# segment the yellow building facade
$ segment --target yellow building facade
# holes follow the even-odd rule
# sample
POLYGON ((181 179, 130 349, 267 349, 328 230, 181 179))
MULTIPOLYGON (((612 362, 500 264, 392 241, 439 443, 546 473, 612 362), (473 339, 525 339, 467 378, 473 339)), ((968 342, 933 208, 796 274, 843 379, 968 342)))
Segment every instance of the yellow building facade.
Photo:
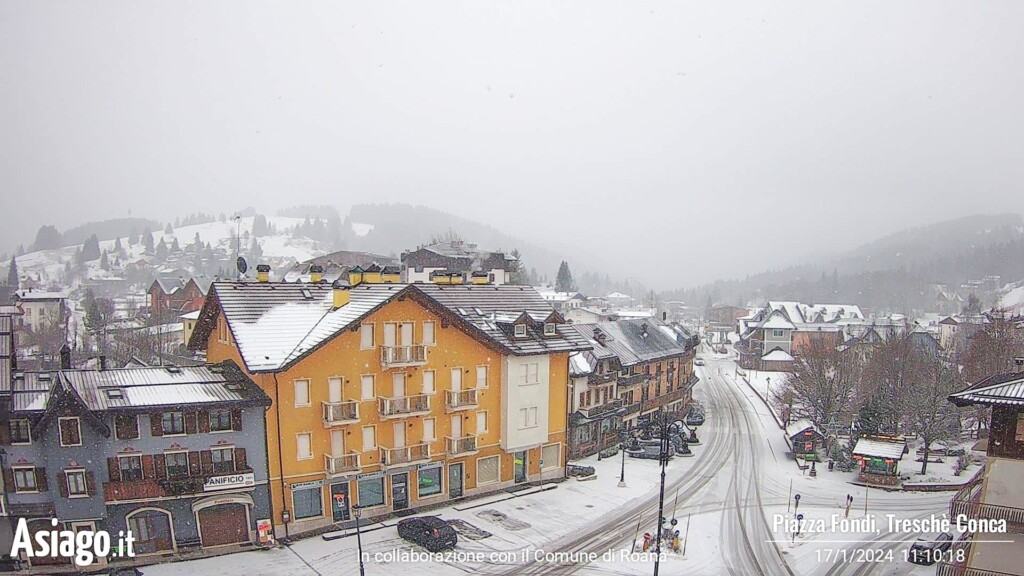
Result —
MULTIPOLYGON (((345 306, 374 307, 280 366, 252 368, 259 360, 250 341, 262 344, 273 332, 256 342, 249 328, 302 305, 290 303, 275 306, 251 324, 230 316, 243 299, 233 293, 251 291, 251 299, 276 298, 295 287, 280 286, 273 295, 251 285, 237 291, 230 283, 216 284, 202 312, 195 347, 205 348, 208 362, 235 361, 273 400, 267 415, 267 449, 275 530, 280 538, 351 520, 354 506, 366 517, 380 516, 407 509, 427 507, 521 483, 564 477, 569 384, 568 349, 581 344, 555 340, 563 337, 538 319, 527 335, 549 349, 523 354, 514 344, 487 335, 488 328, 506 328, 512 342, 520 332, 509 315, 505 325, 489 319, 466 321, 466 310, 449 308, 414 286, 398 286, 384 297, 358 286, 338 299, 322 286, 311 286, 316 302, 345 302, 333 312, 345 312, 345 306), (234 302, 221 307, 219 293, 234 302)), ((490 286, 462 286, 460 290, 496 289, 490 286)))

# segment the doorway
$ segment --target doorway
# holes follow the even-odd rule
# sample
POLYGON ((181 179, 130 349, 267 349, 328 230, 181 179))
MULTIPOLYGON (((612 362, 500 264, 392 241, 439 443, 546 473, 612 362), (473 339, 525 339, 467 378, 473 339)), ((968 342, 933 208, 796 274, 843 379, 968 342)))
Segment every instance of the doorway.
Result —
POLYGON ((527 463, 528 465, 527 456, 528 452, 526 451, 514 452, 514 483, 523 483, 527 481, 527 463))
POLYGON ((393 510, 397 511, 407 509, 409 504, 408 487, 408 473, 399 473, 391 476, 393 510))
POLYGON ((349 512, 348 483, 346 482, 331 485, 331 498, 332 518, 334 522, 349 521, 349 512))
POLYGON ((454 463, 448 465, 449 498, 452 499, 463 497, 463 463, 454 463))

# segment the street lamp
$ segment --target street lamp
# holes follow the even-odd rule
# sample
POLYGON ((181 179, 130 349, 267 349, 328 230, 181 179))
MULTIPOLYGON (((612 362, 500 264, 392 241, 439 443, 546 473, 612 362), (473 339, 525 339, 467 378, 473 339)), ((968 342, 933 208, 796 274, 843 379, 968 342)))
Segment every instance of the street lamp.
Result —
POLYGON ((365 576, 363 560, 363 553, 361 543, 360 521, 361 515, 361 511, 360 507, 353 507, 353 513, 356 520, 357 545, 358 549, 359 567, 359 572, 360 576, 365 576))
POLYGON ((766 378, 766 391, 765 400, 767 404, 770 394, 770 376, 766 378))
POLYGON ((626 487, 624 476, 624 466, 626 454, 626 443, 621 443, 620 448, 622 453, 620 479, 617 487, 626 487))

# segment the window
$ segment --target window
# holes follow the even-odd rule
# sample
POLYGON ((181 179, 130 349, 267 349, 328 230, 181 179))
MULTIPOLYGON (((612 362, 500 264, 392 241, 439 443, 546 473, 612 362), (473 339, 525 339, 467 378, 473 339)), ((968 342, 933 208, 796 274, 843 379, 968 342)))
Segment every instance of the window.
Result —
POLYGON ((309 380, 307 379, 294 380, 295 397, 294 403, 295 407, 306 407, 310 406, 310 401, 309 380))
POLYGON ((220 317, 217 322, 218 336, 218 341, 222 343, 228 343, 228 329, 225 317, 220 317))
POLYGON ((311 433, 301 433, 296 434, 297 444, 297 460, 303 460, 312 459, 313 455, 311 449, 311 433))
POLYGON ((1015 440, 1019 442, 1024 442, 1024 413, 1020 413, 1022 414, 1018 414, 1016 430, 1015 440))
POLYGON ((476 413, 476 430, 477 434, 481 434, 487 431, 487 411, 481 411, 476 413))
POLYGON ((434 334, 435 327, 434 322, 430 321, 424 321, 423 324, 422 344, 427 345, 431 345, 435 344, 435 332, 434 334))
POLYGON ((423 420, 423 441, 430 441, 435 440, 435 418, 427 418, 423 420))
POLYGON ((169 478, 180 478, 189 476, 187 452, 164 453, 164 458, 166 471, 169 478))
POLYGON ((451 384, 452 390, 462 390, 461 382, 462 384, 462 372, 461 368, 455 368, 451 370, 451 384))
POLYGON ((86 477, 86 474, 84 470, 65 471, 68 490, 68 494, 69 498, 82 497, 87 497, 88 493, 86 477))
POLYGON ((372 349, 374 346, 374 324, 362 324, 360 328, 360 345, 361 349, 372 349))
POLYGON ((179 411, 175 412, 166 412, 162 413, 161 420, 163 435, 181 435, 185 433, 184 426, 184 420, 183 413, 179 411))
POLYGON ((773 337, 783 337, 784 333, 785 332, 781 329, 774 329, 773 332, 773 337))
POLYGON ((537 417, 538 411, 537 407, 520 408, 521 422, 522 424, 521 429, 530 428, 538 426, 538 422, 537 417))
POLYGON ((586 395, 586 405, 589 406, 592 404, 592 391, 587 390, 586 395))
POLYGON ((546 470, 560 467, 560 460, 561 450, 559 444, 551 444, 549 445, 543 446, 541 456, 541 469, 546 470))
POLYGON ((500 456, 490 456, 492 457, 480 458, 477 461, 477 485, 483 485, 499 481, 500 473, 500 456))
POLYGON ((423 384, 422 393, 427 394, 435 392, 435 370, 428 370, 423 372, 423 384))
POLYGON ((38 492, 36 469, 33 467, 13 467, 15 492, 38 492))
POLYGON ((210 432, 220 432, 232 430, 231 410, 214 410, 209 413, 210 432))
POLYGON ((374 399, 374 375, 363 375, 361 378, 361 400, 370 400, 374 399))
POLYGON ((539 383, 539 363, 525 363, 520 366, 520 385, 527 385, 539 383))
POLYGON ((60 440, 61 446, 81 446, 82 442, 80 424, 78 417, 60 417, 59 422, 60 440))
POLYGON ((137 481, 143 479, 141 456, 137 455, 131 456, 118 456, 118 466, 122 481, 137 481))
POLYGON ((556 329, 555 324, 551 323, 545 323, 543 328, 543 332, 545 336, 554 336, 556 333, 556 329))
POLYGON ((322 487, 312 487, 292 491, 294 519, 298 520, 315 517, 323 516, 322 487))
POLYGON ((29 421, 26 419, 18 419, 9 421, 10 438, 11 444, 31 444, 31 435, 29 421))
POLYGON ((115 414, 115 435, 118 440, 130 440, 139 438, 139 433, 138 416, 129 414, 115 414))
POLYGON ((376 448, 375 427, 373 426, 366 426, 362 428, 363 451, 369 451, 376 448))
POLYGON ((486 388, 487 386, 488 366, 476 366, 476 388, 486 388))
POLYGON ((582 408, 586 408, 586 395, 584 392, 580 392, 579 395, 579 407, 582 408))
POLYGON ((525 337, 527 334, 526 324, 517 324, 514 328, 514 336, 518 338, 525 337))
POLYGON ((441 492, 441 466, 431 468, 421 469, 417 471, 417 493, 419 498, 440 494, 441 492))
POLYGON ((384 477, 359 480, 357 485, 358 499, 358 506, 361 507, 379 506, 384 504, 384 477))
POLYGON ((234 448, 221 448, 211 450, 213 469, 215 473, 235 472, 234 455, 234 448))

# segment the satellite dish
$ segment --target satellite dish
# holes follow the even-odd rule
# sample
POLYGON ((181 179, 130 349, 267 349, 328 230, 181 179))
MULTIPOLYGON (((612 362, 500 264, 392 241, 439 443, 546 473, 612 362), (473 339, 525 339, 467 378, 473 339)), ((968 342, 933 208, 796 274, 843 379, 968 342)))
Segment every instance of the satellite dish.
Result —
POLYGON ((240 274, 245 274, 248 268, 247 263, 244 257, 239 256, 236 261, 236 266, 240 274))

